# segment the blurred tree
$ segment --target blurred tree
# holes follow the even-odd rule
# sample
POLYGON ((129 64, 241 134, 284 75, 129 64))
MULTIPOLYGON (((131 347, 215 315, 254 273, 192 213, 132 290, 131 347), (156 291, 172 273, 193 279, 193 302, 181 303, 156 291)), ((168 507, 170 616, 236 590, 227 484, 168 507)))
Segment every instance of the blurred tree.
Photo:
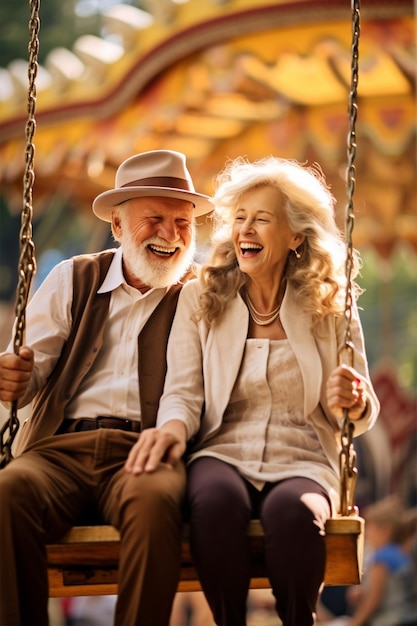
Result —
MULTIPOLYGON (((71 49, 74 41, 82 34, 98 34, 100 30, 100 14, 95 11, 81 15, 76 10, 79 0, 40 0, 40 37, 39 62, 43 63, 48 53, 55 47, 61 46, 71 49)), ((0 67, 6 67, 12 61, 16 59, 28 59, 28 53, 30 8, 30 0, 0 0, 0 67)))
POLYGON ((359 283, 365 290, 359 299, 360 314, 366 339, 367 354, 371 369, 376 363, 388 360, 396 364, 396 370, 400 386, 417 392, 417 309, 416 305, 417 289, 417 266, 415 262, 415 251, 404 242, 399 241, 391 256, 386 259, 381 258, 373 248, 367 247, 361 251, 363 266, 359 283))
MULTIPOLYGON (((146 8, 141 0, 40 0, 40 39, 39 62, 43 63, 48 53, 55 47, 63 47, 71 49, 75 40, 80 36, 84 34, 100 35, 101 27, 101 12, 113 5, 121 3, 134 5, 140 8, 146 8)), ((28 58, 29 25, 30 15, 30 0, 0 0, 0 67, 6 67, 12 60, 28 58)), ((153 0, 156 4, 159 0, 153 0)))

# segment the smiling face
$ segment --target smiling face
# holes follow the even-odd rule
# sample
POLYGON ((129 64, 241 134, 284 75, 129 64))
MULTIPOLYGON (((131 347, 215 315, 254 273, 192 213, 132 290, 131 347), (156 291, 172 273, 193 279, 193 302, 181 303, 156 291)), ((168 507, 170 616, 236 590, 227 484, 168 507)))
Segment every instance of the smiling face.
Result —
POLYGON ((112 228, 114 236, 122 244, 125 279, 129 284, 143 291, 145 287, 165 287, 179 281, 191 265, 195 250, 193 216, 193 203, 183 200, 159 197, 143 197, 130 200, 114 210, 112 217, 112 228))
POLYGON ((277 188, 268 185, 251 189, 242 195, 236 211, 232 231, 232 239, 240 269, 253 279, 267 279, 281 276, 290 250, 296 249, 303 241, 304 237, 294 233, 289 229, 284 207, 284 197, 277 188))

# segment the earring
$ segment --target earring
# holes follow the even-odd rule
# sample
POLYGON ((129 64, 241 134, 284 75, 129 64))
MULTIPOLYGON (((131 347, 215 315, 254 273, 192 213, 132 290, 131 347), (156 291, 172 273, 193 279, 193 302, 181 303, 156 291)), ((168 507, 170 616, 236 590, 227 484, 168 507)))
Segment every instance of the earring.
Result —
POLYGON ((297 249, 293 250, 295 256, 297 260, 301 259, 301 255, 302 256, 300 252, 299 253, 297 249))

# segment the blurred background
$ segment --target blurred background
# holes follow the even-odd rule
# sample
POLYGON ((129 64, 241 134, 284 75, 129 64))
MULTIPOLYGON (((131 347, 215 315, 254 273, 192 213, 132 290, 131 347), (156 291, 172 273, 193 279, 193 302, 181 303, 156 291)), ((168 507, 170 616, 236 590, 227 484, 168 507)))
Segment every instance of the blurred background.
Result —
MULTIPOLYGON (((54 264, 73 254, 96 251, 111 245, 109 227, 94 217, 90 206, 95 195, 114 186, 115 170, 124 159, 143 150, 163 148, 184 151, 197 189, 211 195, 213 178, 229 158, 245 155, 254 160, 270 153, 310 164, 319 163, 337 201, 337 219, 342 228, 345 220, 349 89, 351 82, 351 8, 349 0, 130 0, 42 0, 40 4, 39 59, 36 82, 35 182, 33 192, 33 236, 37 259, 36 288, 54 264)), ((361 253, 364 264, 359 282, 365 290, 359 302, 373 381, 382 405, 380 420, 371 432, 355 441, 359 474, 356 499, 360 508, 396 492, 408 507, 417 505, 417 260, 416 69, 416 29, 414 0, 362 0, 360 33, 354 243, 361 253)), ((14 319, 26 141, 29 42, 33 33, 29 1, 0 0, 0 351, 7 347, 14 319)), ((199 218, 199 252, 202 258, 210 235, 210 219, 199 218)))

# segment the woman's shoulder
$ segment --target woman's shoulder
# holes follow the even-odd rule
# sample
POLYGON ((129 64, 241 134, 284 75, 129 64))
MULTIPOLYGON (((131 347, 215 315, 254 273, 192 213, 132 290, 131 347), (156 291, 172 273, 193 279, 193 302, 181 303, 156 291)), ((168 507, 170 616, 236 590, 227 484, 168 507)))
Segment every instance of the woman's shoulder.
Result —
POLYGON ((194 306, 194 307, 198 305, 201 291, 201 285, 198 279, 194 278, 185 283, 181 290, 179 301, 183 307, 186 306, 194 306))
POLYGON ((181 292, 188 295, 189 296, 192 294, 199 294, 201 291, 201 284, 198 278, 192 278, 192 279, 186 282, 182 288, 181 292))

